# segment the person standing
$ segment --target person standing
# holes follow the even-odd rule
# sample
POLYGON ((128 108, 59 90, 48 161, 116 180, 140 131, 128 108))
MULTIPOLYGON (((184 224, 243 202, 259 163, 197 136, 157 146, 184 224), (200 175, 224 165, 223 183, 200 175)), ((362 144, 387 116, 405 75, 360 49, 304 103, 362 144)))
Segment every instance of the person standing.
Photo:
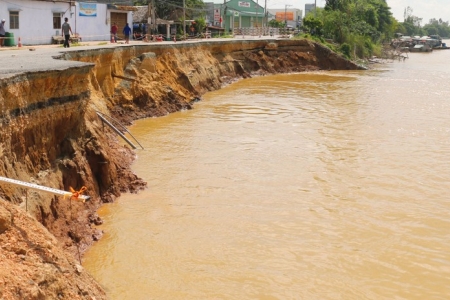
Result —
POLYGON ((74 35, 73 34, 70 24, 68 23, 68 19, 67 17, 64 19, 65 21, 62 26, 62 36, 66 37, 65 38, 64 43, 64 48, 69 48, 70 46, 69 44, 70 34, 74 35))
POLYGON ((116 24, 117 23, 113 23, 112 27, 111 28, 111 36, 112 34, 111 41, 113 43, 117 43, 117 36, 118 28, 116 24))
POLYGON ((3 47, 4 45, 4 40, 6 33, 4 26, 5 22, 5 19, 2 19, 0 25, 0 47, 3 47))
POLYGON ((131 33, 131 29, 128 23, 127 22, 123 30, 123 33, 125 37, 125 43, 128 44, 129 44, 129 40, 131 33))

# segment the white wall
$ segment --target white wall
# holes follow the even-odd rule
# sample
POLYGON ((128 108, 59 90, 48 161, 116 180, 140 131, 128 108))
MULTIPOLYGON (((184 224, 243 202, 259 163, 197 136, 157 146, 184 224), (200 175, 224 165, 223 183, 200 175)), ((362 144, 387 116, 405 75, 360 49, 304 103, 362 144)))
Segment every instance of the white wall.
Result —
POLYGON ((107 6, 104 4, 97 3, 97 15, 94 17, 79 16, 79 3, 76 3, 76 7, 72 9, 77 12, 72 15, 72 17, 66 14, 69 19, 73 33, 77 32, 81 36, 83 41, 91 41, 95 40, 102 41, 106 41, 110 39, 110 26, 108 23, 109 19, 109 11, 107 11, 107 6))
MULTIPOLYGON (((132 12, 124 11, 117 10, 113 9, 108 10, 106 4, 97 3, 97 17, 84 17, 77 14, 77 18, 73 17, 73 21, 69 21, 71 25, 74 32, 74 27, 76 23, 76 32, 79 33, 83 41, 110 41, 110 29, 112 25, 110 17, 111 12, 127 13, 127 22, 132 29, 133 19, 132 12)), ((77 11, 79 11, 79 5, 77 2, 77 11)), ((122 32, 123 28, 119 28, 119 32, 122 32)))
POLYGON ((280 13, 288 12, 292 12, 293 14, 294 20, 292 21, 287 20, 287 25, 292 25, 290 26, 296 27, 297 25, 298 18, 302 19, 302 10, 295 8, 290 8, 292 9, 287 8, 285 9, 268 9, 268 12, 273 15, 269 20, 275 19, 275 16, 277 12, 282 12, 280 13))
MULTIPOLYGON (((61 25, 65 17, 67 17, 74 33, 77 32, 81 36, 83 41, 110 41, 110 10, 107 9, 107 4, 97 3, 97 16, 93 17, 79 16, 79 5, 78 1, 75 6, 70 7, 69 3, 65 3, 24 0, 17 0, 5 2, 0 0, 0 19, 6 19, 5 26, 6 31, 14 34, 15 44, 18 45, 18 39, 20 36, 22 45, 52 44, 52 37, 58 32, 61 36, 61 29, 53 29, 53 13, 60 12, 62 16, 61 25), (10 29, 10 24, 9 11, 11 10, 19 11, 19 29, 10 29)), ((132 16, 131 12, 127 12, 128 23, 132 25, 132 16)))

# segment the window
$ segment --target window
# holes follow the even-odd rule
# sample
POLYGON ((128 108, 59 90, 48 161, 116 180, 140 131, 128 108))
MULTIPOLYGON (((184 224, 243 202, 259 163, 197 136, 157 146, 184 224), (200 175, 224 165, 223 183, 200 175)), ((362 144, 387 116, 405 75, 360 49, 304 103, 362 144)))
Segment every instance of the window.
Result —
POLYGON ((19 29, 19 11, 10 11, 9 15, 10 19, 10 29, 19 29))
POLYGON ((60 29, 62 25, 61 22, 61 14, 59 13, 53 13, 53 29, 60 29))

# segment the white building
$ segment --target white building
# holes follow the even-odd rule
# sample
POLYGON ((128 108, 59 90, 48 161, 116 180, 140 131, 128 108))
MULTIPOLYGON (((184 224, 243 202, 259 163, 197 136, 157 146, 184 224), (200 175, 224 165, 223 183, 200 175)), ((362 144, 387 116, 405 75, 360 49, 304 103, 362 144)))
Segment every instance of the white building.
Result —
POLYGON ((307 14, 311 12, 314 12, 316 7, 315 3, 311 3, 313 4, 305 4, 305 18, 307 14))
POLYGON ((14 38, 13 45, 17 45, 20 37, 22 45, 27 45, 48 44, 52 43, 52 36, 58 35, 61 36, 61 26, 64 22, 64 18, 67 18, 74 34, 78 33, 81 37, 83 41, 106 41, 110 40, 110 29, 113 22, 117 23, 120 33, 127 22, 132 26, 132 12, 134 8, 130 6, 120 6, 111 4, 91 2, 83 2, 64 0, 15 0, 13 1, 0 1, 0 19, 5 19, 5 29, 7 33, 7 37, 14 38))
POLYGON ((284 9, 267 9, 267 10, 272 17, 268 20, 275 19, 281 22, 286 22, 287 26, 295 28, 302 25, 302 19, 303 13, 301 9, 293 8, 286 8, 284 9))

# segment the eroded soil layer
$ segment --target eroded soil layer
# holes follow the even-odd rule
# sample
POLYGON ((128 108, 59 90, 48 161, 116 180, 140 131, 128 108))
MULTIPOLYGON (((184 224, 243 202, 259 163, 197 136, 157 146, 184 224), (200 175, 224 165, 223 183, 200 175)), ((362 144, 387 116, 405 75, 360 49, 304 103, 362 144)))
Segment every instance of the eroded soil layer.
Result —
POLYGON ((96 295, 98 300, 103 295, 72 259, 81 255, 102 234, 92 225, 102 222, 95 213, 102 202, 111 202, 123 192, 136 192, 146 187, 145 183, 130 170, 134 155, 133 149, 118 142, 119 136, 101 121, 97 112, 110 116, 126 125, 139 118, 160 116, 183 109, 191 109, 205 92, 215 90, 231 81, 256 75, 323 70, 355 70, 359 67, 322 46, 306 40, 272 40, 234 41, 143 45, 68 52, 58 58, 82 62, 76 66, 38 72, 25 72, 0 79, 0 150, 2 158, 0 176, 31 182, 67 191, 85 188, 92 201, 84 203, 65 197, 61 197, 0 183, 0 229, 0 271, 0 298, 11 299, 25 295, 31 299, 47 299, 59 294, 64 284, 59 282, 57 287, 49 283, 58 279, 40 279, 33 275, 26 277, 30 284, 25 286, 16 276, 8 276, 26 265, 25 269, 37 268, 32 274, 42 273, 51 264, 69 280, 73 281, 72 276, 83 277, 88 288, 75 288, 70 293, 84 299, 96 295), (64 266, 52 261, 55 250, 66 254, 64 266), (27 214, 40 223, 26 226, 27 214), (21 223, 11 221, 16 217, 21 223))

